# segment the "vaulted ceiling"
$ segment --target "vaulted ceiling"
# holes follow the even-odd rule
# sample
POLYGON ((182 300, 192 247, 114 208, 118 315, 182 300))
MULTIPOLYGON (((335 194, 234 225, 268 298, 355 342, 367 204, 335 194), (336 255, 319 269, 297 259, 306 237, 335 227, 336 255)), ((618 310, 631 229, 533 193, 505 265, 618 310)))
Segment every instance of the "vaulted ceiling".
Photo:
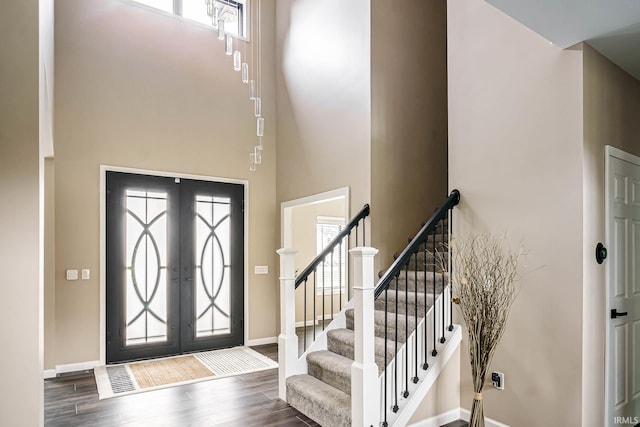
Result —
POLYGON ((639 80, 640 80, 640 0, 486 0, 486 1, 560 47, 565 48, 584 41, 639 80))

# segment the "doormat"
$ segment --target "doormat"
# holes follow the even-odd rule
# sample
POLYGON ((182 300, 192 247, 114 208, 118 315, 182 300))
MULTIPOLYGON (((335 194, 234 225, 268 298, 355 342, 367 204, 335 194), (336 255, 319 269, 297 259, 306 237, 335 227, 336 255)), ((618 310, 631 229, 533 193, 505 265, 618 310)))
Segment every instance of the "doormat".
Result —
POLYGON ((151 360, 96 367, 94 371, 100 400, 120 396, 226 377, 277 368, 278 364, 267 357, 247 347, 235 347, 231 348, 151 360))

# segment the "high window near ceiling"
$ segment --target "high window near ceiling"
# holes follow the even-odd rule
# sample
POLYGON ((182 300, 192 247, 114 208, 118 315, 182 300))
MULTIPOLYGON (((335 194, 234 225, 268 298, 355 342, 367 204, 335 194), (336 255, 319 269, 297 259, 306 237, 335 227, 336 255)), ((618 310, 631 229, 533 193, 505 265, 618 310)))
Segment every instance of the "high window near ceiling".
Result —
POLYGON ((225 32, 242 37, 246 37, 247 33, 248 0, 132 0, 138 3, 143 4, 211 27, 217 29, 219 21, 223 24, 225 32))

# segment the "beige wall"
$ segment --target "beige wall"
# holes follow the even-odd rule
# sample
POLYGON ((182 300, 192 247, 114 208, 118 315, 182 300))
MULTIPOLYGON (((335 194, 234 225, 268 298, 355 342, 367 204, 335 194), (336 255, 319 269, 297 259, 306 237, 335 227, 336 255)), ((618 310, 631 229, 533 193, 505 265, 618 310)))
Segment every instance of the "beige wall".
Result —
MULTIPOLYGON (((371 227, 372 245, 379 250, 376 260, 377 269, 384 269, 393 262, 393 253, 401 251, 420 228, 447 195, 447 129, 446 0, 427 1, 411 0, 399 3, 391 0, 371 1, 371 87, 372 121, 371 160, 371 227)), ((410 424, 459 407, 460 357, 458 350, 411 418, 410 424)))
MULTIPOLYGON (((295 258, 296 276, 317 257, 317 241, 316 237, 318 216, 344 218, 346 200, 342 198, 335 200, 311 204, 292 208, 291 216, 292 232, 292 247, 298 251, 295 258)), ((314 289, 313 278, 307 284, 307 320, 313 320, 313 298, 316 297, 316 315, 322 315, 322 296, 317 296, 314 289)), ((304 289, 301 285, 296 291, 296 322, 302 322, 304 318, 304 289)), ((325 314, 331 314, 331 295, 325 294, 325 314)), ((340 294, 333 296, 334 313, 339 312, 340 300, 340 294)), ((342 296, 343 305, 346 303, 346 296, 342 296)))
POLYGON ((53 132, 53 113, 54 89, 54 0, 38 0, 39 12, 40 38, 39 43, 40 66, 39 85, 39 134, 41 155, 46 158, 53 157, 54 153, 53 132))
POLYGON ((62 364, 97 360, 99 356, 100 255, 99 166, 106 165, 238 179, 249 181, 249 259, 249 313, 248 326, 250 340, 276 336, 276 256, 275 152, 274 29, 274 2, 262 0, 263 40, 263 114, 266 122, 263 163, 254 174, 249 172, 249 152, 257 142, 252 104, 249 100, 248 86, 242 84, 239 73, 232 70, 232 58, 224 55, 222 42, 217 40, 212 30, 126 2, 114 0, 61 0, 56 3, 56 85, 55 108, 56 165, 55 170, 56 206, 56 364, 62 364), (91 281, 65 281, 64 270, 91 268, 91 281), (268 275, 254 276, 252 267, 257 264, 270 266, 268 275))
POLYGON ((407 0, 400 2, 389 0, 371 1, 371 100, 372 120, 371 157, 371 211, 372 245, 380 251, 376 257, 376 265, 387 268, 393 260, 392 253, 402 250, 419 229, 446 197, 447 187, 447 80, 446 57, 446 0, 407 0))
POLYGON ((277 164, 277 203, 344 187, 350 187, 351 203, 350 213, 359 212, 363 205, 370 202, 371 132, 370 79, 370 0, 351 0, 347 2, 339 0, 278 0, 277 5, 276 23, 277 85, 277 133, 278 137, 277 164))
POLYGON ((460 406, 460 347, 454 353, 423 400, 418 408, 410 418, 408 425, 418 423, 423 420, 431 418, 449 411, 458 409, 460 406))
POLYGON ((604 316, 606 281, 605 264, 599 265, 594 260, 594 248, 599 241, 606 245, 604 207, 605 145, 611 145, 640 157, 640 83, 585 43, 584 48, 584 161, 583 165, 584 183, 583 191, 584 231, 584 263, 583 358, 583 426, 600 426, 604 418, 605 360, 605 330, 608 319, 604 316))
MULTIPOLYGON (((449 128, 449 186, 460 189, 462 198, 454 226, 456 235, 463 237, 472 232, 508 233, 513 249, 522 244, 529 252, 519 295, 512 309, 506 331, 491 368, 505 373, 506 390, 500 391, 488 387, 484 395, 485 415, 512 426, 582 426, 582 247, 582 139, 583 125, 582 76, 582 51, 561 50, 482 0, 449 0, 448 5, 449 128)), ((461 406, 468 409, 473 399, 466 338, 461 349, 461 406)))
POLYGON ((0 321, 3 326, 0 334, 3 350, 0 354, 0 364, 3 368, 0 392, 0 426, 37 426, 43 424, 42 295, 42 225, 40 215, 41 191, 41 165, 39 151, 39 24, 38 1, 21 1, 4 3, 0 15, 0 55, 2 62, 0 69, 0 174, 0 263, 1 277, 0 321))

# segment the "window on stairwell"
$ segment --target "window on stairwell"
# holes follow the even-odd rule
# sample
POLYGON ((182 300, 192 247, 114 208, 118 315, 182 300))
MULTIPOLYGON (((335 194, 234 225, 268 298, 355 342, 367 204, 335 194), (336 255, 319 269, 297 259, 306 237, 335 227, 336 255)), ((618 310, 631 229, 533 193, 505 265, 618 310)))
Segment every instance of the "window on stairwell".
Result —
POLYGON ((132 1, 200 23, 216 29, 220 20, 223 23, 225 32, 241 37, 247 37, 248 19, 248 0, 132 0, 132 1))
MULTIPOLYGON (((336 246, 332 253, 327 256, 324 262, 318 268, 316 274, 316 285, 318 294, 327 293, 338 293, 346 291, 346 255, 347 249, 345 240, 342 245, 336 246)), ((317 254, 321 253, 345 227, 345 218, 333 217, 317 216, 317 254)))

